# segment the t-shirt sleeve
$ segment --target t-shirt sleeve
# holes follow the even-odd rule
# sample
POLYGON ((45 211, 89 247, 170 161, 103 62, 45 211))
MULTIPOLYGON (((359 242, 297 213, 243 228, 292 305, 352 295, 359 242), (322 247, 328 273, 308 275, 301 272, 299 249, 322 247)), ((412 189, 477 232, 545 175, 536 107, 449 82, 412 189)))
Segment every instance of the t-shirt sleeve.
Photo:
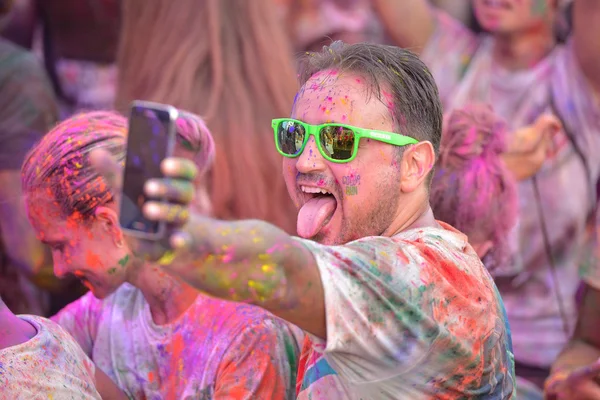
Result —
POLYGON ((435 79, 440 95, 443 104, 448 104, 448 99, 463 76, 478 47, 479 39, 477 35, 445 12, 438 10, 433 10, 436 26, 435 30, 422 52, 420 57, 427 66, 435 79))
POLYGON ((265 399, 284 400, 295 398, 295 385, 298 362, 299 345, 296 338, 286 323, 281 320, 274 318, 261 321, 245 328, 231 344, 220 364, 216 382, 214 398, 220 400, 228 399, 235 400, 265 399))
POLYGON ((33 145, 43 137, 58 119, 58 109, 54 94, 42 67, 34 55, 24 50, 15 49, 2 58, 3 68, 3 74, 0 74, 0 116, 0 169, 20 169, 22 163, 26 154, 33 145))
POLYGON ((102 301, 95 298, 91 292, 89 292, 64 308, 50 319, 58 324, 65 330, 75 339, 87 356, 91 357, 94 343, 96 337, 98 320, 101 309, 102 301))
MULTIPOLYGON (((443 246, 434 251, 432 247, 405 241, 397 242, 389 238, 366 238, 341 246, 325 246, 309 241, 301 240, 315 255, 324 287, 327 335, 324 356, 333 369, 347 380, 359 384, 392 378, 409 371, 431 379, 441 376, 439 372, 447 368, 455 368, 458 356, 466 364, 480 365, 479 354, 472 349, 493 332, 498 319, 492 317, 496 304, 489 277, 485 279, 483 268, 466 270, 448 260, 452 259, 443 246)), ((455 257, 461 257, 467 266, 480 261, 472 254, 460 254, 455 257)))

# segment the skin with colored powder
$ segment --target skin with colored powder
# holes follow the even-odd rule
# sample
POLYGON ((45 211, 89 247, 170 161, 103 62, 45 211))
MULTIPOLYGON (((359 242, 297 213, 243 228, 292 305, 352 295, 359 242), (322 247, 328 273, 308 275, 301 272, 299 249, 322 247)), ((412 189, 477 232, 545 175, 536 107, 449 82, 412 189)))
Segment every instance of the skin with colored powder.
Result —
MULTIPOLYGON (((368 398, 383 399, 402 393, 411 398, 485 396, 515 399, 514 370, 508 332, 503 306, 494 284, 466 237, 447 225, 435 221, 428 202, 428 183, 440 137, 442 116, 436 86, 425 66, 411 53, 394 47, 366 44, 343 46, 338 43, 311 57, 290 117, 308 124, 341 123, 345 116, 353 126, 398 135, 400 121, 404 122, 403 133, 411 132, 417 143, 399 148, 376 140, 360 140, 356 157, 350 162, 332 162, 325 159, 311 135, 302 153, 283 159, 283 173, 290 195, 298 208, 298 237, 291 237, 278 228, 262 221, 223 221, 192 214, 182 217, 182 210, 170 202, 152 202, 145 205, 145 216, 177 225, 168 238, 171 249, 156 261, 164 269, 200 290, 220 298, 256 304, 312 334, 305 339, 298 375, 296 395, 298 399, 368 398), (387 87, 405 101, 395 104, 392 113, 379 89, 387 87), (347 98, 354 108, 350 112, 342 102, 330 101, 324 111, 323 99, 347 98), (356 194, 346 194, 347 185, 362 187, 356 194), (360 375, 361 385, 354 384, 360 375)), ((182 179, 190 164, 182 159, 168 159, 162 164, 169 179, 182 179)), ((105 152, 97 155, 97 168, 117 176, 118 167, 105 152)), ((148 196, 173 189, 167 180, 154 180, 146 187, 148 196)), ((119 180, 110 181, 111 187, 120 188, 119 180)))
POLYGON ((345 193, 348 195, 354 195, 358 194, 358 187, 360 184, 360 175, 356 175, 352 174, 352 175, 345 176, 342 178, 342 182, 345 187, 345 193))
MULTIPOLYGON (((41 240, 52 248, 55 273, 59 276, 75 275, 92 291, 65 308, 51 319, 73 336, 86 354, 130 398, 185 398, 190 397, 250 399, 254 398, 291 399, 301 332, 258 308, 211 298, 164 272, 159 266, 132 254, 151 250, 155 243, 127 240, 118 224, 118 199, 92 165, 94 150, 107 152, 123 162, 127 120, 114 112, 94 112, 75 116, 62 122, 31 150, 21 171, 29 220, 41 240)), ((175 132, 193 147, 176 146, 175 154, 189 162, 190 167, 181 171, 181 180, 168 179, 171 188, 160 195, 186 204, 172 207, 167 215, 174 221, 185 221, 195 192, 194 178, 206 172, 214 157, 214 143, 204 121, 195 115, 181 111, 175 132)), ((159 244, 154 251, 163 253, 167 246, 159 244)), ((259 282, 256 290, 264 290, 259 282)), ((270 267, 265 260, 265 272, 270 267)))

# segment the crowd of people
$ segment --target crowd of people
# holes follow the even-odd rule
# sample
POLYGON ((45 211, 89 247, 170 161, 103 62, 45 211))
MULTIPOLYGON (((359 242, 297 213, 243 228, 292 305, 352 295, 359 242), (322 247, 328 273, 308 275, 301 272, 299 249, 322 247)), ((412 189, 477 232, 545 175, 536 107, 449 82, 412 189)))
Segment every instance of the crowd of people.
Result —
POLYGON ((599 245, 600 143, 600 0, 472 0, 468 2, 425 0, 0 0, 0 399, 497 399, 554 400, 600 399, 600 249, 599 245), (160 164, 165 177, 145 182, 144 216, 170 227, 162 241, 133 238, 119 225, 119 207, 130 104, 138 99, 177 107, 175 153, 160 164))

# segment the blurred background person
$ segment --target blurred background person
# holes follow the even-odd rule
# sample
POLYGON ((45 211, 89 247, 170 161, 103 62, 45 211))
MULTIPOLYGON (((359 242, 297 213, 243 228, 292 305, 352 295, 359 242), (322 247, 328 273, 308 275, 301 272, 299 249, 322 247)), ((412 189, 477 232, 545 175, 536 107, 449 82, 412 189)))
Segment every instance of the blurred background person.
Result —
POLYGON ((334 41, 340 40, 348 44, 363 42, 379 42, 383 40, 382 29, 369 0, 275 0, 278 8, 278 12, 291 39, 294 51, 297 53, 309 51, 321 51, 322 47, 330 44, 334 41))
POLYGON ((60 105, 61 120, 79 111, 113 108, 117 72, 115 61, 119 37, 121 0, 15 0, 16 7, 3 31, 4 36, 24 47, 32 49, 43 62, 60 105))
MULTIPOLYGON (((26 313, 44 315, 48 312, 48 296, 28 281, 42 270, 47 271, 52 269, 48 250, 37 239, 33 230, 28 226, 24 207, 21 200, 20 167, 27 152, 51 127, 58 119, 58 110, 52 89, 41 65, 34 55, 25 49, 12 43, 5 39, 0 38, 0 236, 0 293, 9 307, 18 314, 26 313)), ((12 1, 2 1, 0 5, 0 25, 12 7, 12 1)))
POLYGON ((435 9, 424 0, 402 1, 376 0, 375 4, 386 31, 397 45, 416 49, 434 74, 446 112, 475 101, 493 104, 495 112, 508 122, 508 144, 511 153, 538 155, 529 141, 520 141, 518 131, 527 126, 535 133, 545 150, 537 168, 522 176, 519 185, 519 219, 514 234, 513 273, 495 279, 505 302, 511 326, 516 360, 516 373, 541 387, 552 363, 570 336, 576 317, 575 294, 581 277, 591 273, 597 261, 589 257, 595 245, 587 228, 596 203, 596 183, 600 174, 600 160, 596 155, 600 150, 600 104, 598 97, 600 84, 600 2, 592 0, 575 0, 572 9, 573 18, 572 33, 563 44, 555 29, 567 2, 552 0, 472 0, 478 22, 486 33, 476 34, 445 13, 435 9), (547 121, 546 113, 555 116, 563 128, 554 134, 544 134, 557 124, 547 121))
POLYGON ((291 233, 295 232, 296 218, 295 209, 287 193, 283 179, 276 173, 281 167, 282 158, 272 146, 273 134, 269 124, 272 118, 289 113, 297 87, 292 55, 286 35, 270 0, 182 0, 175 2, 168 0, 159 0, 149 3, 144 0, 123 0, 122 34, 118 58, 119 77, 117 97, 117 109, 126 110, 132 100, 137 99, 170 104, 202 116, 213 134, 216 146, 216 161, 208 176, 198 183, 199 199, 206 192, 210 198, 215 218, 226 219, 261 219, 270 222, 291 233))
POLYGON ((491 106, 482 104, 470 104, 464 108, 454 110, 445 116, 439 155, 436 165, 431 187, 430 201, 436 218, 445 222, 467 235, 471 244, 490 272, 503 268, 511 261, 511 251, 508 241, 510 233, 517 221, 517 181, 505 165, 502 156, 506 149, 506 129, 504 121, 494 114, 491 106))

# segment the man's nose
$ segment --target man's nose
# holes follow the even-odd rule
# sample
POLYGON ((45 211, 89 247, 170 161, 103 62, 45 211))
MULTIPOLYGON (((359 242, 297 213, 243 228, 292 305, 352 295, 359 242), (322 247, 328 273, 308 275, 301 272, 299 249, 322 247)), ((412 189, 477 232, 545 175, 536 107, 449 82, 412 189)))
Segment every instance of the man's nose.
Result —
POLYGON ((321 154, 319 150, 316 142, 314 136, 310 136, 304 149, 302 153, 298 156, 296 164, 297 170, 301 173, 307 173, 311 172, 324 170, 326 167, 326 161, 321 154))

